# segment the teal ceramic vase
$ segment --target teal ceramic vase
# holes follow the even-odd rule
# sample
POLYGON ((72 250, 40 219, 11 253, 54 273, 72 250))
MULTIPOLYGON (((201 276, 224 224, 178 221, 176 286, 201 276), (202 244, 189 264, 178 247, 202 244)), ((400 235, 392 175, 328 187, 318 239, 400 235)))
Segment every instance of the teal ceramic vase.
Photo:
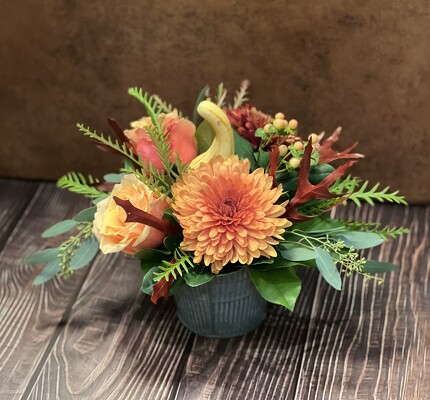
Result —
POLYGON ((198 335, 213 338, 227 338, 244 335, 258 327, 266 317, 266 310, 267 302, 260 296, 252 282, 245 268, 229 274, 215 276, 210 282, 196 287, 185 286, 174 295, 179 320, 190 330, 198 335))

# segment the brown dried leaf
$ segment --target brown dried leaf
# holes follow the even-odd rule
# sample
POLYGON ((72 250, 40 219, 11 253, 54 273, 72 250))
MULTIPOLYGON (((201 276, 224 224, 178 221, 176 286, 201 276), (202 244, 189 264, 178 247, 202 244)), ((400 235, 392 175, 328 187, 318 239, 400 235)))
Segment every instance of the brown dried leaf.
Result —
MULTIPOLYGON (((341 152, 337 152, 332 149, 333 144, 337 142, 339 138, 342 129, 343 128, 339 127, 332 133, 333 134, 317 147, 317 148, 320 153, 319 163, 322 164, 329 163, 335 160, 342 159, 354 159, 363 158, 364 155, 357 153, 350 153, 350 151, 354 149, 358 143, 357 142, 341 152)), ((320 141, 324 135, 324 133, 319 136, 320 141)))

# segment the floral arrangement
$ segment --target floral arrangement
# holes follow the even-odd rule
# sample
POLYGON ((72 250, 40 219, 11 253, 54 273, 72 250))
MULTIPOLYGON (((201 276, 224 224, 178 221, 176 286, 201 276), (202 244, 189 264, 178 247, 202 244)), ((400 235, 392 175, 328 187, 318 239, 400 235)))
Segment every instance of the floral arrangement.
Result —
POLYGON ((245 268, 259 293, 265 300, 293 309, 301 287, 296 271, 300 267, 317 269, 329 285, 340 291, 342 285, 341 274, 359 273, 367 279, 381 280, 377 273, 396 270, 393 264, 363 258, 360 254, 361 249, 377 246, 386 240, 407 232, 405 228, 381 227, 379 223, 336 219, 330 217, 330 210, 352 200, 358 207, 362 203, 387 202, 406 204, 404 197, 354 176, 345 173, 363 155, 352 152, 356 144, 338 153, 333 147, 342 131, 339 127, 328 139, 314 133, 299 136, 297 119, 288 119, 280 112, 273 117, 253 107, 248 100, 248 81, 243 81, 231 104, 226 104, 227 92, 222 83, 218 86, 212 100, 207 86, 200 92, 191 121, 156 95, 150 95, 132 87, 128 92, 143 105, 146 115, 124 130, 112 119, 107 120, 117 138, 113 139, 79 124, 79 130, 101 149, 124 157, 124 167, 117 173, 108 173, 102 180, 72 172, 59 179, 58 186, 92 199, 92 206, 82 211, 72 219, 63 221, 46 230, 41 236, 48 238, 74 231, 59 247, 45 249, 27 258, 27 264, 47 263, 33 283, 41 284, 58 275, 66 278, 90 262, 100 250, 103 254, 123 252, 139 260, 143 274, 142 290, 156 303, 158 299, 176 293, 184 284, 193 287, 208 283, 218 274, 226 274, 245 268), (339 160, 345 160, 335 167, 331 164, 339 160))

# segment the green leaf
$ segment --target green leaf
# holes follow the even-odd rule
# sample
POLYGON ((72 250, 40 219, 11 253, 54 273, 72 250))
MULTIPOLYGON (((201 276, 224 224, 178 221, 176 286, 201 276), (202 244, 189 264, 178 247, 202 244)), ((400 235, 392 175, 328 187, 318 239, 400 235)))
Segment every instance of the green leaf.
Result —
POLYGON ((266 133, 263 128, 258 128, 257 130, 256 128, 255 135, 256 137, 265 138, 265 139, 269 137, 269 134, 266 133))
POLYGON ((287 260, 294 261, 303 261, 315 259, 317 257, 317 253, 314 250, 301 247, 295 247, 297 248, 293 248, 285 250, 281 250, 280 252, 283 258, 287 260))
POLYGON ((388 272, 395 271, 399 269, 399 266, 388 262, 381 262, 374 260, 366 260, 366 262, 363 267, 362 272, 367 273, 373 274, 376 273, 383 273, 388 272))
POLYGON ((103 176, 105 177, 103 178, 106 182, 115 183, 120 183, 122 178, 123 174, 114 173, 110 173, 103 176))
POLYGON ((166 248, 166 249, 172 253, 178 248, 183 239, 183 236, 181 235, 173 235, 171 236, 167 236, 164 240, 164 245, 166 248))
POLYGON ((294 224, 293 229, 308 233, 309 234, 328 233, 344 231, 346 230, 345 222, 335 219, 327 218, 323 216, 319 216, 307 221, 294 224))
POLYGON ((265 170, 269 167, 270 159, 269 152, 265 151, 264 151, 260 149, 258 153, 254 153, 255 158, 258 160, 258 166, 264 168, 265 170))
POLYGON ((41 236, 44 238, 48 238, 57 236, 69 231, 78 225, 77 221, 71 220, 64 220, 52 226, 43 232, 41 236))
POLYGON ((23 260, 23 264, 37 264, 46 263, 56 259, 58 255, 59 251, 59 248, 48 248, 37 252, 23 260))
POLYGON ((315 246, 315 250, 317 254, 316 263, 318 269, 325 280, 333 287, 338 290, 341 290, 342 284, 340 273, 336 267, 330 254, 323 249, 315 246))
POLYGON ((178 222, 174 216, 173 214, 173 210, 169 208, 165 210, 163 214, 163 219, 168 220, 170 222, 174 223, 178 223, 178 222))
POLYGON ((235 131, 234 132, 234 146, 235 154, 237 154, 240 159, 248 159, 250 162, 250 167, 251 171, 256 170, 257 166, 254 156, 254 150, 252 144, 235 131))
POLYGON ((206 93, 209 87, 207 86, 209 85, 205 85, 201 90, 197 98, 193 112, 192 122, 197 126, 198 122, 200 117, 197 111, 198 106, 202 100, 203 101, 206 97, 206 93))
POLYGON ((340 240, 344 241, 345 245, 349 247, 353 247, 356 249, 362 249, 374 247, 379 245, 384 242, 384 238, 376 233, 366 232, 348 232, 335 236, 340 240))
POLYGON ((206 121, 203 121, 197 128, 197 129, 195 133, 195 137, 198 147, 198 153, 201 154, 208 150, 212 143, 215 137, 215 133, 213 129, 210 124, 206 121))
POLYGON ((61 260, 57 258, 56 260, 53 260, 49 262, 48 263, 39 275, 34 279, 33 284, 36 285, 40 285, 50 280, 56 276, 58 272, 60 272, 61 268, 59 264, 61 260))
POLYGON ((145 274, 142 282, 141 289, 145 294, 152 295, 153 289, 154 284, 155 284, 153 280, 155 271, 156 272, 160 272, 160 271, 159 267, 151 267, 145 274))
POLYGON ((81 268, 87 264, 95 257, 99 250, 99 241, 94 237, 92 236, 82 243, 72 258, 70 264, 71 270, 76 270, 81 268))
POLYGON ((150 269, 161 264, 163 260, 165 260, 171 257, 168 252, 154 249, 145 249, 135 254, 134 257, 141 260, 141 270, 145 273, 150 269))
POLYGON ((180 277, 174 281, 169 291, 169 295, 173 295, 179 291, 186 283, 183 277, 180 277))
POLYGON ((192 287, 196 287, 209 282, 210 281, 215 277, 215 275, 211 273, 210 268, 208 267, 201 266, 200 268, 192 269, 187 273, 183 276, 187 285, 191 286, 192 287))
POLYGON ((97 207, 94 206, 83 210, 74 217, 74 221, 79 222, 91 222, 94 220, 94 216, 96 212, 97 208, 97 207))
POLYGON ((297 298, 300 292, 301 286, 300 280, 295 273, 293 268, 289 268, 268 270, 264 270, 257 267, 255 268, 251 266, 248 269, 250 276, 257 290, 264 299, 272 303, 281 305, 293 311, 297 298))

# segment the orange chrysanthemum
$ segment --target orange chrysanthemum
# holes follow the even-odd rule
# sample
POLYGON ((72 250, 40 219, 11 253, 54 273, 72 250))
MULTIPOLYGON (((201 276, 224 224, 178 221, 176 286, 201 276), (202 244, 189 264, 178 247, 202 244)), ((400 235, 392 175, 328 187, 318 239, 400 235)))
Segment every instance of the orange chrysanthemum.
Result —
POLYGON ((277 245, 282 233, 292 223, 284 218, 279 218, 284 214, 286 203, 274 204, 282 194, 282 187, 272 188, 272 178, 260 168, 251 173, 249 160, 240 160, 236 155, 225 159, 218 156, 207 163, 203 163, 196 169, 190 170, 172 186, 174 201, 172 207, 175 215, 183 229, 184 240, 181 244, 182 249, 194 252, 194 262, 199 263, 203 261, 206 266, 211 265, 212 272, 217 273, 228 263, 251 264, 254 259, 261 257, 276 257, 277 253, 273 245, 277 245))

